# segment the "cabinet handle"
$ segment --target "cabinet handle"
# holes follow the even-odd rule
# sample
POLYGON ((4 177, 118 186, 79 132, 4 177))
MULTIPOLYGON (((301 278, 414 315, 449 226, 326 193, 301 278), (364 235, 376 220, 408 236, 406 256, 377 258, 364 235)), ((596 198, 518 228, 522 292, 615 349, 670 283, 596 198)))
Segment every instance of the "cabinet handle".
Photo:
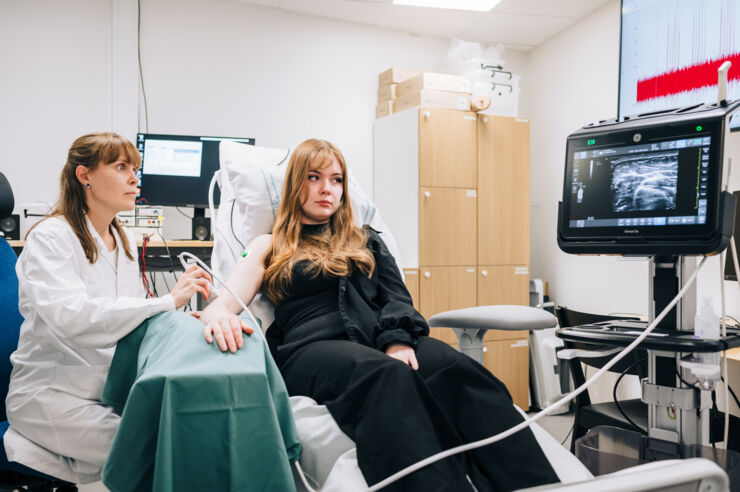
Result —
POLYGON ((483 346, 482 350, 485 354, 488 350, 489 349, 485 346, 483 346))
POLYGON ((484 117, 483 120, 484 123, 487 123, 488 121, 488 117, 484 117))
POLYGON ((431 116, 431 112, 429 111, 424 111, 424 113, 423 114, 425 119, 427 119, 431 116))
POLYGON ((482 269, 481 274, 483 277, 487 277, 488 273, 487 270, 483 270, 482 269))
POLYGON ((427 279, 431 277, 431 273, 427 271, 425 272, 424 273, 424 277, 427 278, 427 279))
POLYGON ((424 197, 426 198, 430 198, 431 197, 431 193, 429 191, 425 191, 424 193, 424 197))

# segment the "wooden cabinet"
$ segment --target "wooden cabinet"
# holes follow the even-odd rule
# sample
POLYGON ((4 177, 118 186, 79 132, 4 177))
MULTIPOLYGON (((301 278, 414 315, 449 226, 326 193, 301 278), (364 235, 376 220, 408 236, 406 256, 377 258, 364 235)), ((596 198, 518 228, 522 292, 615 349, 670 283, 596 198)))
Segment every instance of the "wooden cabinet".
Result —
POLYGON ((529 261, 529 126, 528 122, 514 118, 486 115, 478 115, 478 189, 479 193, 478 206, 478 265, 528 265, 529 261))
POLYGON ((529 305, 529 271, 527 266, 523 265, 518 266, 480 265, 477 286, 477 305, 529 305))
POLYGON ((485 350, 483 355, 485 367, 500 380, 504 383, 511 394, 515 404, 525 411, 529 409, 529 356, 528 337, 516 339, 489 341, 484 342, 485 350))
POLYGON ((419 266, 475 265, 477 261, 476 224, 476 209, 477 193, 475 189, 439 188, 421 187, 419 191, 419 266))
MULTIPOLYGON (((476 267, 421 267, 419 279, 420 307, 420 312, 427 320, 435 314, 446 311, 468 307, 476 304, 476 267)), ((431 336, 452 344, 457 343, 457 339, 450 328, 431 328, 431 336)))
POLYGON ((404 279, 406 287, 410 294, 412 299, 414 308, 418 311, 420 310, 419 301, 419 273, 418 269, 403 269, 404 279))
MULTIPOLYGON (((528 305, 529 297, 529 272, 527 266, 498 266, 479 266, 477 278, 477 305, 528 305)), ((527 336, 526 332, 497 330, 488 330, 485 335, 484 340, 496 340, 518 338, 523 338, 527 336)))
POLYGON ((468 188, 476 188, 477 138, 476 113, 437 109, 423 109, 419 111, 419 182, 421 186, 468 188))
MULTIPOLYGON (((398 245, 404 270, 418 270, 418 274, 406 275, 410 292, 418 285, 417 308, 426 319, 439 312, 479 305, 512 304, 529 305, 529 129, 527 120, 442 109, 412 108, 374 121, 374 199, 398 245)), ((528 408, 528 359, 527 332, 489 331, 484 338, 486 346, 485 365, 506 384, 519 406, 528 408)), ((450 328, 433 328, 430 335, 456 346, 457 340, 450 328)))

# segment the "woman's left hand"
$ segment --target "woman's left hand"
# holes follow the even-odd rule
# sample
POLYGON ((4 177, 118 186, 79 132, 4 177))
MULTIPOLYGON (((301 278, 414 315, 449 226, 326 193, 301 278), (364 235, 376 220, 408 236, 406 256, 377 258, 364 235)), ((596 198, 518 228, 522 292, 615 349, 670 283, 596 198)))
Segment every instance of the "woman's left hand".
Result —
POLYGON ((414 349, 407 345, 399 343, 395 343, 388 346, 385 351, 386 354, 410 366, 415 370, 419 368, 414 349))

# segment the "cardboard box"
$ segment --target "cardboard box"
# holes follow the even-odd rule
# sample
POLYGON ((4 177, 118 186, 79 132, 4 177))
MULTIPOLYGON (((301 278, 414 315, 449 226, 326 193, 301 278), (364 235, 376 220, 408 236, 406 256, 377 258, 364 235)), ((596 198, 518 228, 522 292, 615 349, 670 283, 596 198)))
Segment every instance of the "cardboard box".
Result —
POLYGON ((397 90, 398 84, 391 84, 389 85, 383 86, 378 89, 378 103, 397 98, 397 90))
POLYGON ((376 107, 376 118, 378 118, 392 114, 394 111, 394 100, 388 100, 378 103, 376 107))
POLYGON ((379 74, 379 87, 381 87, 395 83, 397 84, 423 73, 420 71, 401 68, 392 68, 379 74))
POLYGON ((395 100, 394 109, 395 113, 417 106, 453 109, 465 111, 469 111, 471 107, 470 99, 470 95, 458 93, 434 91, 425 89, 414 93, 401 96, 395 100))
POLYGON ((429 90, 472 94, 472 78, 454 75, 425 72, 425 73, 409 79, 400 84, 397 90, 399 97, 423 90, 429 90))

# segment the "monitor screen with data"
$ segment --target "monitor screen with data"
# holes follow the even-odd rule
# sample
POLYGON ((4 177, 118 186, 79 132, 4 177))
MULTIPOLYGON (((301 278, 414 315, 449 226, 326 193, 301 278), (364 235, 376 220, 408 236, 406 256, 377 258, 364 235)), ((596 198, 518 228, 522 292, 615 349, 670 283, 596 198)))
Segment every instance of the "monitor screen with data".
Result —
MULTIPOLYGON (((241 138, 171 135, 138 133, 137 138, 137 147, 142 157, 142 164, 139 176, 141 182, 139 198, 142 203, 163 206, 185 206, 206 207, 208 203, 208 192, 211 179, 220 166, 219 157, 219 146, 221 141, 228 140, 254 145, 254 138, 241 138)), ((214 196, 215 205, 219 204, 218 186, 214 196)))
POLYGON ((652 238, 670 238, 699 237, 712 231, 712 220, 719 194, 719 156, 720 124, 709 122, 703 125, 692 124, 681 127, 656 127, 601 135, 568 139, 563 207, 560 224, 562 233, 569 237, 623 240, 648 240, 652 238))

